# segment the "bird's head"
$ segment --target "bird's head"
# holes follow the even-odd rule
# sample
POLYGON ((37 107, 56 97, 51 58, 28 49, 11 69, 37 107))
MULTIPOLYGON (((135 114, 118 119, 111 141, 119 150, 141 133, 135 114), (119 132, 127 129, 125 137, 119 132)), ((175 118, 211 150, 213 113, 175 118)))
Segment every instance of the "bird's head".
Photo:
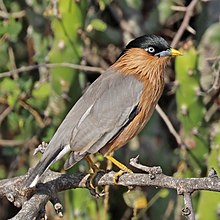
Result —
POLYGON ((164 57, 177 56, 184 55, 179 51, 170 47, 166 40, 159 36, 153 35, 144 35, 133 40, 126 46, 125 51, 126 51, 133 48, 139 48, 144 50, 149 54, 147 55, 158 57, 164 57))
POLYGON ((184 54, 179 51, 170 47, 166 40, 159 36, 153 35, 145 35, 135 39, 128 43, 124 50, 116 61, 112 67, 125 74, 133 74, 139 76, 149 76, 154 77, 155 74, 164 75, 164 70, 168 62, 172 56, 179 56, 184 54))

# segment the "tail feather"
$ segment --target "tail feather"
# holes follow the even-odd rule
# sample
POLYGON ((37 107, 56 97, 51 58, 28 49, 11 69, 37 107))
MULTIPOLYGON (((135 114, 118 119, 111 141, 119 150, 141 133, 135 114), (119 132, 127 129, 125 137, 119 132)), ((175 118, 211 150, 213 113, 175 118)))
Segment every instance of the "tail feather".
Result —
POLYGON ((49 146, 46 148, 49 149, 45 151, 42 158, 38 163, 31 171, 31 172, 26 181, 25 185, 27 188, 36 186, 40 178, 47 169, 54 163, 58 160, 62 158, 64 155, 70 151, 70 146, 68 145, 65 146, 61 148, 58 148, 55 152, 54 148, 53 148, 49 146))
POLYGON ((29 175, 25 185, 27 187, 32 187, 36 186, 36 185, 38 182, 40 178, 43 174, 50 166, 54 161, 54 158, 51 162, 51 160, 42 159, 42 160, 38 162, 38 163, 31 171, 30 175, 29 175))

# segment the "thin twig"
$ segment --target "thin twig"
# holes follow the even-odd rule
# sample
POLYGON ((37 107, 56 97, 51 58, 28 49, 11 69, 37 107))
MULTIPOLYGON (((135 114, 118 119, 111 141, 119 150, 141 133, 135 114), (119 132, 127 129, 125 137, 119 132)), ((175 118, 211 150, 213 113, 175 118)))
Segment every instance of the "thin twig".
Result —
POLYGON ((11 146, 9 147, 22 145, 27 141, 21 140, 10 140, 0 139, 0 147, 1 145, 4 146, 11 146))
POLYGON ((41 128, 44 128, 45 126, 45 124, 43 120, 37 110, 34 109, 31 105, 27 103, 23 100, 19 100, 19 104, 25 109, 31 113, 38 123, 41 128))
MULTIPOLYGON (((12 47, 10 47, 8 48, 8 52, 9 58, 10 66, 15 70, 17 69, 16 64, 14 52, 12 47)), ((16 79, 18 78, 18 73, 15 71, 14 72, 13 76, 15 80, 16 79)))
POLYGON ((193 15, 193 12, 198 2, 198 0, 192 0, 188 6, 186 8, 186 12, 183 20, 181 25, 176 34, 171 44, 171 47, 175 47, 179 41, 182 36, 184 32, 187 28, 189 25, 190 20, 193 15))
POLYGON ((12 108, 13 107, 9 106, 0 114, 0 126, 3 121, 12 110, 12 108))
POLYGON ((195 215, 192 204, 191 194, 189 193, 185 193, 183 194, 184 198, 184 204, 185 206, 183 210, 182 211, 183 215, 189 220, 195 220, 195 215))
POLYGON ((58 68, 63 67, 70 68, 82 71, 95 72, 100 73, 100 74, 104 72, 104 70, 102 68, 87 66, 80 65, 68 63, 52 63, 48 64, 46 63, 43 63, 39 64, 27 66, 24 66, 13 70, 0 73, 0 78, 7 77, 9 77, 13 75, 15 71, 16 72, 19 73, 29 71, 43 67, 48 68, 58 68))
POLYGON ((161 167, 157 166, 151 167, 146 166, 139 163, 137 163, 139 156, 138 156, 135 158, 130 159, 130 164, 135 167, 139 169, 140 170, 141 170, 154 176, 157 174, 163 173, 162 172, 162 171, 161 167))
POLYGON ((8 13, 4 11, 0 10, 0 17, 6 19, 10 18, 10 17, 14 18, 18 18, 16 19, 24 17, 26 14, 24 10, 17 12, 8 13))
POLYGON ((172 7, 171 5, 171 10, 175 11, 179 11, 184 12, 186 11, 186 7, 182 6, 177 6, 173 5, 172 7))
POLYGON ((180 136, 175 129, 172 124, 168 117, 158 104, 156 106, 156 110, 163 120, 167 126, 171 134, 175 137, 176 141, 180 146, 181 144, 182 146, 183 142, 180 136))
POLYGON ((0 0, 0 9, 4 11, 5 12, 7 12, 7 9, 3 0, 0 0))

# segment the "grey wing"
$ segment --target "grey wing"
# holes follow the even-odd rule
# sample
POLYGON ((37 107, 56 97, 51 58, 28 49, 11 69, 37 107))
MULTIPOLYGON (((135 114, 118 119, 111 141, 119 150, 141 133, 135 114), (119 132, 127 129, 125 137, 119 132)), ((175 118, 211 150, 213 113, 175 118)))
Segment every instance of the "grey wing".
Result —
POLYGON ((71 157, 72 163, 71 161, 67 162, 66 167, 70 166, 75 160, 80 160, 84 155, 97 152, 109 142, 112 138, 116 136, 119 131, 129 122, 130 116, 139 103, 140 96, 142 92, 143 87, 142 83, 133 76, 127 76, 110 70, 101 76, 100 82, 101 82, 98 86, 90 88, 83 97, 84 98, 83 102, 88 103, 93 95, 94 101, 90 105, 82 116, 77 125, 72 132, 70 145, 73 152, 71 157))

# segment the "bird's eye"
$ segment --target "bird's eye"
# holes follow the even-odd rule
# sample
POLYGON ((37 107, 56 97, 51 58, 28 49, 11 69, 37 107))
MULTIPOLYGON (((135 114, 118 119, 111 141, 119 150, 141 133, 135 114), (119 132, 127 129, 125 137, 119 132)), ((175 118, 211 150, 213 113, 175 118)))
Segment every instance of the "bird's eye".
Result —
POLYGON ((155 48, 151 46, 147 48, 147 51, 150 53, 154 53, 155 52, 155 48))

